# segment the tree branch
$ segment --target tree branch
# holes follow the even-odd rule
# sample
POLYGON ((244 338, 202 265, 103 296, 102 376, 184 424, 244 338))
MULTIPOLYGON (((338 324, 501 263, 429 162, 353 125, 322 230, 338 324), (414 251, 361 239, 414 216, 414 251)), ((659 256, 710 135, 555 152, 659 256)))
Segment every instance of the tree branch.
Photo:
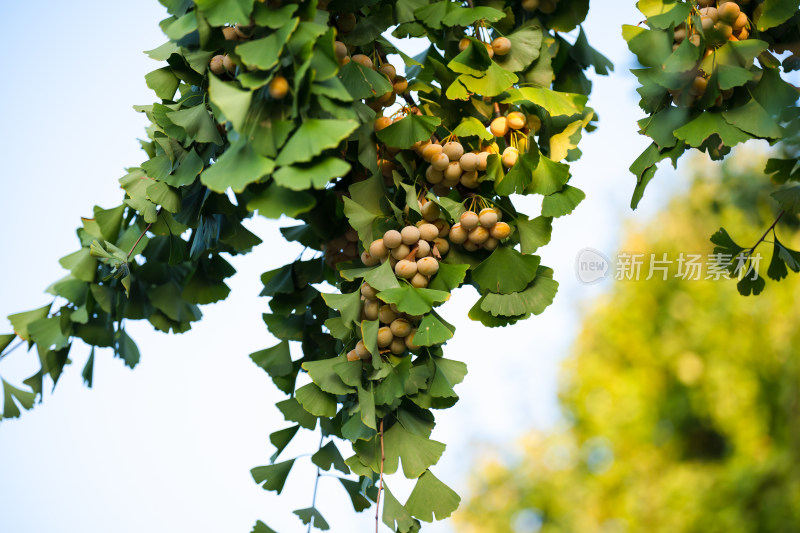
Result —
POLYGON ((384 420, 381 418, 380 425, 380 439, 381 451, 380 474, 380 478, 378 491, 376 501, 376 513, 375 518, 376 522, 375 531, 378 533, 379 525, 380 498, 383 487, 383 475, 385 458, 384 441, 384 420))

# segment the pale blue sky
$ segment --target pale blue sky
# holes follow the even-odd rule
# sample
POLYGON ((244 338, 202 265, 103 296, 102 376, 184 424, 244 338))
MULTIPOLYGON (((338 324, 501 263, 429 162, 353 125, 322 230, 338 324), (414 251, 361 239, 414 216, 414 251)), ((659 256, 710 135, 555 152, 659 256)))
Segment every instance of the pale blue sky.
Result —
MULTIPOLYGON (((266 463, 273 450, 268 440, 269 432, 287 426, 273 404, 283 397, 246 355, 275 343, 260 320, 267 303, 260 297, 260 273, 292 260, 298 251, 281 240, 276 221, 254 220, 250 227, 266 241, 258 251, 232 261, 240 272, 231 280, 232 296, 223 303, 202 307, 206 318, 187 334, 172 337, 155 332, 145 323, 128 326, 142 353, 142 363, 132 372, 105 350, 96 354, 94 390, 82 387, 80 373, 89 349, 77 343, 55 393, 21 419, 0 423, 0 531, 11 533, 72 532, 90 533, 158 531, 247 532, 257 518, 283 533, 306 531, 290 510, 309 506, 314 470, 299 460, 280 498, 253 484, 248 469, 266 463)), ((0 95, 4 126, 0 134, 0 224, 3 228, 4 261, 0 262, 0 316, 40 306, 50 301, 42 290, 64 274, 57 259, 78 248, 74 231, 80 216, 91 216, 92 205, 115 206, 123 198, 117 182, 125 166, 136 166, 146 158, 136 142, 147 122, 130 107, 155 101, 142 76, 160 66, 141 53, 164 42, 157 24, 166 12, 155 0, 110 3, 97 1, 0 3, 0 17, 8 22, 0 38, 6 61, 0 95)), ((542 251, 543 263, 554 267, 562 288, 554 305, 542 316, 503 330, 485 330, 465 317, 476 296, 470 288, 457 292, 442 312, 459 330, 446 349, 447 356, 468 362, 470 373, 458 390, 463 399, 455 408, 436 414, 439 424, 433 436, 449 445, 435 473, 464 495, 471 462, 483 445, 513 447, 513 440, 531 427, 546 428, 557 421, 557 363, 567 352, 579 325, 580 307, 608 285, 579 285, 572 270, 577 251, 588 246, 613 254, 623 221, 639 224, 667 199, 676 182, 673 172, 660 173, 635 215, 627 208, 634 180, 626 168, 648 143, 636 133, 637 108, 629 57, 618 26, 641 20, 631 1, 613 0, 591 14, 586 27, 590 42, 613 60, 617 69, 611 78, 598 78, 590 104, 600 113, 600 130, 581 141, 584 158, 572 167, 574 184, 587 192, 587 199, 572 216, 556 221, 552 244, 542 251)), ((374 511, 355 516, 338 482, 323 478, 318 504, 335 531, 369 528, 374 511)), ((35 355, 20 350, 0 363, 0 376, 17 383, 35 371, 35 355)), ((306 433, 290 451, 314 451, 318 438, 306 433)), ((390 478, 394 493, 403 501, 411 486, 390 478)), ((447 522, 423 528, 430 533, 451 531, 447 522)), ((521 201, 531 213, 539 209, 536 200, 521 201)))

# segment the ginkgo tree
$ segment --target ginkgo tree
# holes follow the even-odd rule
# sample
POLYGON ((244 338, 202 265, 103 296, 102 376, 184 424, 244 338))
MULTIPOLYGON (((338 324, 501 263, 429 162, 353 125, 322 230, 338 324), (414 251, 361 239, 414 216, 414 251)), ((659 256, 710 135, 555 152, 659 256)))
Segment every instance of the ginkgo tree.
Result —
MULTIPOLYGON (((456 331, 436 311, 456 288, 469 283, 480 293, 468 317, 488 327, 506 326, 542 313, 554 300, 559 285, 535 252, 550 242, 554 222, 574 211, 586 195, 569 183, 583 133, 594 131, 598 118, 587 102, 592 87, 584 71, 609 74, 613 67, 589 42, 580 26, 589 11, 589 0, 527 1, 333 0, 329 1, 161 0, 170 15, 160 24, 169 41, 147 54, 163 64, 144 78, 159 101, 135 107, 149 119, 144 160, 118 181, 126 193, 121 205, 96 209, 78 227, 79 249, 59 261, 69 273, 48 288, 54 303, 9 317, 14 333, 0 337, 4 356, 21 343, 35 349, 41 368, 17 387, 3 380, 3 418, 14 418, 40 398, 47 377, 56 384, 77 339, 92 348, 82 376, 91 384, 96 348, 109 348, 132 368, 141 354, 126 329, 129 320, 148 320, 158 331, 182 333, 202 317, 200 306, 225 299, 230 290, 224 281, 236 272, 225 257, 247 253, 262 242, 242 222, 253 215, 297 220, 280 233, 314 252, 262 275, 263 295, 271 299, 263 321, 279 343, 249 355, 288 397, 276 405, 288 423, 269 436, 276 452, 251 474, 264 489, 280 493, 297 459, 283 457, 284 450, 299 433, 320 432, 320 448, 310 459, 321 471, 335 469, 357 512, 376 504, 376 517, 397 532, 418 531, 421 523, 448 517, 461 498, 432 472, 446 445, 431 438, 435 410, 452 407, 467 369, 463 362, 445 357, 444 346, 456 331), (405 504, 393 496, 386 478, 400 473, 416 483, 405 504), (542 197, 540 214, 519 213, 512 200, 525 194, 542 197), (412 58, 395 44, 411 37, 428 39, 427 49, 412 58), (336 442, 349 442, 354 455, 342 457, 336 442), (300 343, 302 357, 291 356, 290 343, 300 343)), ((708 29, 709 6, 681 1, 641 0, 646 25, 624 27, 623 34, 641 63, 642 107, 650 116, 639 125, 655 142, 631 167, 637 178, 634 207, 660 161, 696 147, 721 158, 733 145, 753 137, 776 141, 793 134, 796 92, 781 76, 794 68, 794 55, 780 63, 771 53, 790 43, 800 17, 783 2, 743 3, 735 20, 725 7, 708 29)), ((316 506, 294 512, 309 527, 330 528, 316 506)), ((796 188, 780 192, 785 211, 797 213, 796 188)), ((793 251, 778 255, 794 271, 793 251)), ((784 159, 781 168, 793 180, 793 166, 784 159)), ((259 521, 254 532, 273 531, 259 521)))

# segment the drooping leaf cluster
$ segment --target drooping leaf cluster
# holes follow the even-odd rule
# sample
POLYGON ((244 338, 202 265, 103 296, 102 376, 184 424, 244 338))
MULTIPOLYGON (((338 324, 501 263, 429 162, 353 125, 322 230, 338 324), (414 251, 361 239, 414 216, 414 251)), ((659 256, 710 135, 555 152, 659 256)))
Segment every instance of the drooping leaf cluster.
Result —
MULTIPOLYGON (((96 209, 78 231, 81 248, 60 261, 70 274, 49 287, 55 304, 10 316, 15 333, 0 338, 3 351, 17 338, 37 351, 42 368, 19 389, 4 381, 4 418, 16 417, 42 397, 45 374, 56 384, 76 338, 93 347, 83 377, 91 386, 95 348, 110 348, 132 368, 139 361, 139 350, 125 331, 126 320, 149 320, 159 331, 181 333, 202 317, 199 306, 224 299, 230 291, 224 280, 235 272, 224 256, 246 253, 262 241, 241 224, 255 213, 271 218, 292 217, 300 222, 281 229, 285 239, 301 243, 310 253, 261 277, 271 310, 262 317, 279 344, 250 355, 288 397, 276 405, 289 424, 269 437, 276 450, 267 464, 251 470, 257 484, 280 493, 296 459, 280 457, 300 430, 322 432, 322 447, 310 460, 321 470, 335 469, 357 512, 383 496, 383 521, 395 531, 417 531, 421 522, 446 518, 461 499, 431 472, 446 446, 430 437, 435 424, 432 410, 451 407, 459 400, 454 387, 466 377, 466 364, 444 357, 443 346, 455 330, 436 310, 456 288, 469 283, 481 293, 469 316, 489 326, 502 326, 541 313, 553 301, 558 285, 534 251, 550 242, 553 219, 571 213, 585 195, 568 183, 582 133, 594 129, 595 114, 586 104, 591 85, 583 72, 590 67, 605 75, 613 67, 590 46, 582 29, 573 43, 558 34, 578 29, 588 11, 587 0, 563 0, 547 9, 510 1, 473 6, 447 0, 261 2, 252 0, 161 0, 170 15, 160 24, 169 41, 147 54, 164 64, 144 79, 160 101, 135 107, 151 121, 142 147, 148 157, 119 180, 125 194, 121 206, 96 209), (439 208, 438 228, 453 226, 467 209, 492 207, 509 230, 497 234, 492 250, 429 244, 439 266, 420 288, 395 272, 395 259, 372 265, 365 262, 371 242, 388 230, 423 224, 422 206, 429 201, 439 208), (473 187, 435 188, 423 179, 427 166, 414 146, 447 138, 461 143, 466 151, 496 153, 511 146, 521 154, 518 163, 505 169, 493 155, 473 187), (529 126, 512 135, 494 137, 488 127, 493 118, 513 111, 526 117, 529 126), (394 37, 426 37, 432 45, 413 59, 389 42, 386 32, 394 26, 394 37), (389 313, 414 327, 403 345, 382 346, 389 313), (417 483, 406 503, 397 501, 383 477, 399 471, 417 483), (517 212, 509 196, 534 193, 545 197, 541 214, 532 218, 517 212), (368 286, 381 310, 380 317, 370 321, 361 296, 368 286), (490 43, 503 36, 512 44, 510 52, 490 57, 490 43), (376 119, 391 112, 392 125, 376 133, 376 119), (405 78, 396 75, 390 57, 405 62, 405 78), (354 455, 344 458, 336 443, 349 442, 354 455), (290 343, 300 343, 301 358, 293 357, 290 343), (351 357, 359 342, 367 357, 351 357)), ((330 527, 315 505, 294 512, 303 523, 323 530, 330 527)), ((253 531, 272 531, 259 521, 253 531)))
POLYGON ((692 148, 703 151, 716 160, 724 158, 734 146, 752 139, 764 139, 772 143, 795 136, 799 127, 797 101, 798 91, 784 78, 800 66, 792 45, 800 38, 800 5, 797 1, 777 2, 669 0, 641 0, 636 4, 646 18, 646 25, 623 25, 623 36, 642 67, 632 70, 639 82, 640 106, 648 116, 639 121, 640 132, 654 141, 630 166, 637 180, 631 204, 635 209, 655 174, 657 163, 669 158, 675 166, 681 155, 692 148), (782 61, 775 57, 791 51, 782 61))

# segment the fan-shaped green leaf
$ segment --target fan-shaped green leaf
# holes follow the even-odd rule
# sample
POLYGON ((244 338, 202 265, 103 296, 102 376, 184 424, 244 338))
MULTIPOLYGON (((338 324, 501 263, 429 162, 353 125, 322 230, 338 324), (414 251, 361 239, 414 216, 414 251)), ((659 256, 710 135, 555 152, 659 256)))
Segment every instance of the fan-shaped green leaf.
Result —
POLYGON ((472 272, 472 278, 479 286, 482 293, 487 291, 497 293, 508 294, 524 290, 536 276, 540 260, 539 256, 524 255, 509 246, 500 246, 472 272))
POLYGON ((460 496, 433 475, 430 471, 426 471, 418 480, 407 501, 405 507, 412 515, 426 522, 432 522, 435 516, 437 520, 441 520, 451 515, 457 508, 460 502, 460 496))
POLYGON ((312 188, 319 189, 323 189, 333 179, 343 176, 348 173, 351 167, 349 163, 341 159, 330 157, 326 157, 308 166, 304 165, 285 166, 280 168, 274 172, 273 177, 277 184, 292 190, 299 191, 312 188))
POLYGON ((400 312, 412 315, 421 315, 431 310, 435 305, 448 300, 450 296, 449 292, 424 288, 418 288, 405 284, 399 287, 386 289, 378 293, 378 298, 387 303, 394 304, 400 312))
POLYGON ((523 291, 510 294, 498 294, 490 293, 485 296, 480 308, 496 316, 516 316, 530 313, 536 315, 540 314, 552 303, 558 288, 558 283, 551 278, 539 274, 530 286, 523 291))
POLYGON ((378 139, 389 147, 406 149, 418 142, 430 139, 437 126, 441 123, 441 119, 433 116, 422 116, 413 114, 409 114, 400 120, 377 132, 378 139))
POLYGON ((295 458, 287 461, 271 465, 262 466, 251 469, 251 474, 256 483, 262 486, 264 490, 276 491, 278 495, 281 493, 285 484, 286 480, 295 460, 295 458))
POLYGON ((280 166, 286 166, 299 162, 306 162, 310 161, 324 150, 338 146, 340 142, 347 138, 358 126, 358 122, 351 120, 321 119, 308 119, 297 129, 286 143, 277 158, 276 164, 280 166))

